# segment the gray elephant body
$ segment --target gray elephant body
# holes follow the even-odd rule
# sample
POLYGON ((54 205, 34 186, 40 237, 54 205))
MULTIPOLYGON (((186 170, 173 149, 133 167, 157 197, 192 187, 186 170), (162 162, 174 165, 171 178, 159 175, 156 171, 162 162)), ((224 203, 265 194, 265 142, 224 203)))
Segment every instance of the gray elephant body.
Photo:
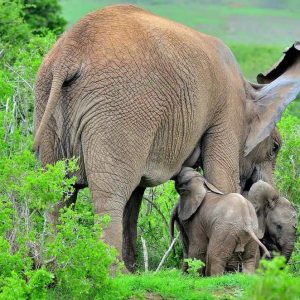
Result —
POLYGON ((297 212, 289 200, 279 195, 279 192, 269 184, 260 180, 254 184, 252 186, 246 196, 249 201, 253 204, 258 218, 259 228, 259 233, 262 237, 262 241, 268 249, 270 251, 274 251, 284 256, 288 262, 290 258, 297 238, 297 212))
MULTIPOLYGON (((251 177, 256 163, 267 160, 273 148, 274 140, 271 133, 287 104, 295 98, 300 88, 298 74, 294 68, 300 64, 298 60, 283 60, 283 72, 260 77, 261 84, 253 85, 244 79, 233 55, 221 41, 133 6, 121 5, 106 8, 87 15, 61 36, 45 58, 38 72, 35 89, 35 138, 33 147, 44 165, 75 156, 79 158, 79 170, 76 174, 78 187, 90 186, 95 212, 100 215, 110 214, 112 221, 104 231, 104 240, 115 247, 122 253, 127 268, 133 270, 134 262, 137 218, 144 189, 167 181, 179 172, 185 161, 190 165, 197 160, 196 148, 201 145, 202 161, 205 177, 223 192, 238 192, 240 188, 240 177, 244 183, 251 177), (258 157, 254 151, 260 144, 265 146, 258 157)), ((297 44, 286 55, 298 58, 297 44)))
MULTIPOLYGON (((297 214, 296 210, 288 199, 280 196, 278 191, 268 183, 259 180, 251 186, 250 191, 243 194, 254 207, 258 218, 259 228, 258 227, 259 236, 262 236, 261 241, 268 250, 284 256, 288 262, 291 256, 297 237, 297 214)), ((235 254, 226 267, 226 271, 239 271, 242 264, 241 256, 235 254)), ((257 267, 263 253, 261 252, 258 256, 257 267)))
POLYGON ((180 194, 180 200, 173 212, 171 220, 171 235, 174 236, 174 223, 177 222, 181 235, 185 258, 194 258, 199 259, 206 263, 205 270, 205 275, 215 275, 222 274, 231 262, 240 252, 243 272, 254 272, 258 254, 258 244, 267 252, 265 248, 259 241, 257 237, 258 231, 258 221, 253 205, 242 196, 240 194, 234 193, 223 195, 219 192, 195 171, 190 168, 183 168, 176 180, 176 187, 180 194))

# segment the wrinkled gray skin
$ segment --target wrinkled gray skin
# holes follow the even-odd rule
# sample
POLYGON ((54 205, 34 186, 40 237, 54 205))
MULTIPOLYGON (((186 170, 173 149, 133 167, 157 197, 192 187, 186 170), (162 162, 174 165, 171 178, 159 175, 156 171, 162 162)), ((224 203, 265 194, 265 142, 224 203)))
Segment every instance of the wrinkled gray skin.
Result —
MULTIPOLYGON (((245 80, 231 51, 219 40, 131 5, 117 5, 93 12, 84 17, 60 37, 44 59, 37 76, 35 88, 35 137, 33 147, 43 165, 73 157, 79 157, 76 190, 89 185, 92 196, 95 213, 111 215, 111 222, 103 234, 103 239, 122 253, 127 269, 133 270, 135 261, 136 227, 141 200, 146 187, 154 186, 167 181, 178 173, 187 159, 189 166, 193 166, 197 159, 192 157, 196 147, 200 144, 205 178, 224 193, 237 192, 254 176, 256 164, 261 164, 268 159, 268 155, 276 151, 272 133, 284 109, 300 92, 300 48, 297 44, 290 49, 278 70, 259 77, 259 84, 253 84, 245 80), (259 144, 264 150, 258 157, 254 154, 259 144)), ((68 203, 75 201, 77 190, 68 203)), ((273 178, 263 179, 271 183, 273 178)))
POLYGON ((289 260, 292 253, 297 236, 297 214, 295 209, 291 203, 285 198, 280 196, 277 190, 276 190, 269 184, 260 180, 251 186, 247 198, 254 206, 258 218, 259 228, 259 234, 263 236, 262 241, 268 249, 270 251, 275 251, 286 257, 287 262, 289 260))
POLYGON ((170 230, 172 238, 174 235, 174 223, 177 222, 180 231, 183 244, 184 254, 184 258, 194 258, 199 259, 205 262, 205 272, 206 276, 223 274, 228 263, 236 253, 241 253, 242 259, 242 272, 255 272, 257 257, 259 255, 258 244, 263 248, 267 255, 269 255, 267 250, 257 237, 258 233, 258 223, 255 211, 253 205, 241 195, 236 193, 231 193, 224 195, 208 182, 196 171, 190 168, 184 167, 176 179, 176 188, 180 195, 180 199, 172 214, 170 230))

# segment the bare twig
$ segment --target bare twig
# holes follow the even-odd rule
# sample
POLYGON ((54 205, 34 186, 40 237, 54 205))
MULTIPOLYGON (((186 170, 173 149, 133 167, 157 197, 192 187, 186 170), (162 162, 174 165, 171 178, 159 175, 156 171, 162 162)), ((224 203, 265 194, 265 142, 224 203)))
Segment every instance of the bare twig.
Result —
POLYGON ((153 206, 161 217, 167 228, 169 228, 169 226, 168 222, 160 209, 153 201, 148 198, 144 196, 143 198, 153 206))
POLYGON ((56 258, 54 257, 51 258, 43 262, 43 265, 47 265, 52 263, 55 262, 56 258))
POLYGON ((147 273, 149 269, 148 268, 148 252, 146 244, 146 240, 142 237, 141 238, 143 250, 144 260, 145 272, 147 273))
POLYGON ((8 64, 5 64, 5 68, 6 66, 7 68, 18 76, 31 90, 32 92, 33 90, 33 86, 22 76, 13 68, 8 64))
POLYGON ((176 237, 172 240, 172 242, 169 247, 167 251, 165 253, 161 260, 161 261, 158 266, 155 272, 158 272, 162 266, 166 259, 170 253, 176 242, 179 236, 179 232, 176 237))

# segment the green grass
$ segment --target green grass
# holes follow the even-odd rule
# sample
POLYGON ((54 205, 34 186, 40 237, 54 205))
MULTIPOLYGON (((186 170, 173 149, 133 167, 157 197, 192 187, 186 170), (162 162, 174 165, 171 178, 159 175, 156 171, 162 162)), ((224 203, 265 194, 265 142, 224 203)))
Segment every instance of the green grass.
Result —
POLYGON ((249 276, 241 274, 233 274, 220 277, 198 278, 183 274, 178 270, 172 270, 168 271, 162 271, 156 274, 154 273, 131 275, 125 275, 118 277, 114 280, 114 284, 121 290, 119 297, 121 298, 137 297, 133 299, 142 299, 147 295, 159 295, 164 299, 184 299, 188 300, 197 299, 229 299, 229 296, 239 297, 242 293, 256 278, 256 276, 249 276))

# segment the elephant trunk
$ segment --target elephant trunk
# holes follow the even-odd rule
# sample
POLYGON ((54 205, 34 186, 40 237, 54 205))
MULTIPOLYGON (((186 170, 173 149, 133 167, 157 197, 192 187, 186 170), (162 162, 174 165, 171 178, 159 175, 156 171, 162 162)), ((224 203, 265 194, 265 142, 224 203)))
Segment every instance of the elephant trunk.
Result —
POLYGON ((282 246, 282 249, 281 254, 285 257, 287 262, 288 262, 290 258, 294 248, 294 245, 295 241, 291 241, 287 243, 282 246))

